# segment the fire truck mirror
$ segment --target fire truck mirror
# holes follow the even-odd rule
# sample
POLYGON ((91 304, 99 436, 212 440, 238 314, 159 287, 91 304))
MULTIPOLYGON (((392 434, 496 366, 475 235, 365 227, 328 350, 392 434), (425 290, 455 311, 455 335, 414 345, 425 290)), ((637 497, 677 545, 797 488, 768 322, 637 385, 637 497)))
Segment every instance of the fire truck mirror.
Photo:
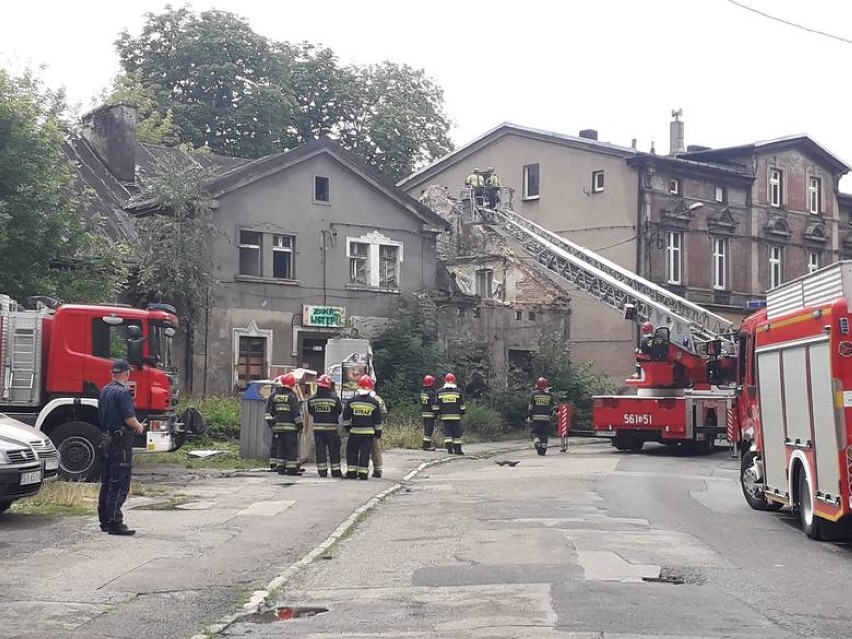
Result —
POLYGON ((141 328, 136 325, 129 325, 127 331, 127 358, 129 363, 134 366, 141 368, 143 364, 143 341, 141 338, 141 328))
POLYGON ((756 397, 757 391, 757 387, 753 385, 747 387, 747 391, 749 399, 753 399, 756 397))
POLYGON ((175 336, 176 332, 174 328, 172 327, 166 327, 164 331, 165 335, 170 338, 175 336))

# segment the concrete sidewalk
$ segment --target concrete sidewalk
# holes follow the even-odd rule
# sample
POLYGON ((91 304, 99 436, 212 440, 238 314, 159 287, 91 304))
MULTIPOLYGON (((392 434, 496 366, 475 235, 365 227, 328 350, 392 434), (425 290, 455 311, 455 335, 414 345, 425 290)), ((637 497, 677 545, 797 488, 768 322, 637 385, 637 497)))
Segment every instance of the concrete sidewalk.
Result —
MULTIPOLYGON (((131 639, 186 637, 208 629, 211 622, 260 605, 269 589, 278 586, 317 555, 363 513, 401 485, 405 478, 425 465, 465 459, 441 451, 385 450, 383 478, 358 481, 319 478, 311 464, 303 477, 287 477, 263 471, 188 471, 141 466, 134 475, 148 485, 159 482, 174 492, 172 501, 155 496, 130 499, 126 516, 129 525, 139 531, 134 538, 113 537, 100 532, 96 517, 67 517, 55 519, 6 514, 0 521, 3 553, 0 559, 0 597, 4 610, 4 626, 0 636, 18 639, 52 638, 131 639)), ((465 445, 466 456, 501 455, 530 446, 526 440, 465 445)))

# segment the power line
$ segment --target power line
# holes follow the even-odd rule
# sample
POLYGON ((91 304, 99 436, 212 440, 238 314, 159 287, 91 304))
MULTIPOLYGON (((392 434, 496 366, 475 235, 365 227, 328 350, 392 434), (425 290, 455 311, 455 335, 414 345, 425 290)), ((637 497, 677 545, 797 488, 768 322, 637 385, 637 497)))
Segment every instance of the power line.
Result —
POLYGON ((826 37, 848 44, 852 44, 852 40, 816 29, 805 26, 801 24, 780 18, 744 4, 736 0, 728 0, 728 2, 743 9, 754 13, 771 20, 811 33, 826 37))

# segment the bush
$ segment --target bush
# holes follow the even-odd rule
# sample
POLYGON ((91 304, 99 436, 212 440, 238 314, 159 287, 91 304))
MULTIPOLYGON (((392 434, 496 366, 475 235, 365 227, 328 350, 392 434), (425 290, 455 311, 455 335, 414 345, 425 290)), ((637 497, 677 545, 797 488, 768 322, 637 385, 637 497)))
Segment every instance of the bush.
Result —
POLYGON ((194 397, 182 401, 178 408, 179 413, 191 406, 197 408, 203 416, 207 425, 205 439, 219 441, 238 440, 240 433, 240 399, 228 396, 211 396, 209 397, 194 397))
POLYGON ((463 422, 466 438, 479 441, 496 441, 503 437, 509 432, 503 418, 499 412, 478 402, 467 402, 467 409, 463 422))

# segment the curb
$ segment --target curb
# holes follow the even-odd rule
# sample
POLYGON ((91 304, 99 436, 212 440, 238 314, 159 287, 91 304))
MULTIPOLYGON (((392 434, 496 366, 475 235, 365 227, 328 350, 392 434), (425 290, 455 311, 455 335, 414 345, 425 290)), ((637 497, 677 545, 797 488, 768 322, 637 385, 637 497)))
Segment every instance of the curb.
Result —
POLYGON ((424 470, 435 465, 463 459, 477 459, 481 455, 490 455, 526 449, 522 448, 483 451, 473 455, 460 457, 456 456, 441 458, 424 462, 408 473, 398 482, 374 496, 353 511, 331 534, 327 539, 316 546, 301 559, 287 568, 282 574, 275 578, 262 590, 256 590, 242 607, 242 611, 224 617, 209 625, 200 633, 193 635, 189 639, 207 639, 220 633, 245 616, 259 612, 262 607, 267 604, 272 593, 280 589, 299 572, 306 568, 354 527, 362 515, 372 510, 388 497, 402 488, 406 482, 412 479, 424 470))

